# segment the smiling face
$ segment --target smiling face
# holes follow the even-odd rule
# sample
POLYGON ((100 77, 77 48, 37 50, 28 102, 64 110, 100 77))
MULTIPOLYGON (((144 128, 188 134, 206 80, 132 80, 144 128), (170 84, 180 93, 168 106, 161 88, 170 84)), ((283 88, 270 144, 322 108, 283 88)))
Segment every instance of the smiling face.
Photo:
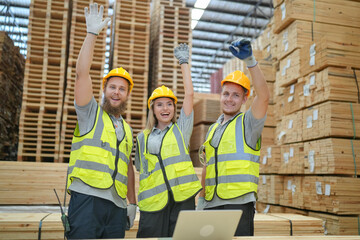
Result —
POLYGON ((154 114, 157 120, 158 125, 157 127, 161 129, 169 124, 173 118, 174 117, 175 107, 173 100, 171 98, 163 97, 162 98, 158 98, 154 100, 153 107, 154 114))
POLYGON ((221 104, 222 110, 225 116, 225 118, 229 117, 230 118, 237 114, 240 110, 241 106, 245 103, 247 99, 244 89, 239 85, 234 83, 228 82, 223 85, 220 101, 221 101, 221 104))
POLYGON ((104 98, 103 109, 108 113, 113 115, 118 118, 118 116, 119 118, 121 113, 123 113, 126 107, 126 102, 128 98, 129 94, 129 85, 128 81, 120 77, 111 77, 107 82, 104 91, 104 98))

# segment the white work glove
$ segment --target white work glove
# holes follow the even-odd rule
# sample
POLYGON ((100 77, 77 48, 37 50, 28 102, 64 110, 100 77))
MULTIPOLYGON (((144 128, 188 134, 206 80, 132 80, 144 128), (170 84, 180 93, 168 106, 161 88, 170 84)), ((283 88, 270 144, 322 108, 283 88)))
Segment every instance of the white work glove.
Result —
POLYGON ((179 64, 188 63, 189 57, 189 49, 188 45, 184 43, 185 44, 180 44, 178 47, 174 48, 174 53, 175 57, 179 60, 179 64))
POLYGON ((129 217, 130 225, 130 229, 133 226, 136 214, 137 205, 135 204, 129 204, 127 207, 127 216, 129 217))
POLYGON ((203 197, 199 197, 198 200, 196 208, 196 210, 204 210, 205 204, 206 206, 205 198, 203 197))
POLYGON ((87 32, 96 35, 98 35, 102 29, 106 26, 107 26, 108 22, 110 22, 110 18, 108 17, 102 21, 103 16, 104 8, 101 4, 99 12, 98 10, 98 4, 96 3, 89 5, 90 9, 90 13, 88 12, 88 8, 86 7, 84 8, 85 14, 86 23, 87 27, 87 32))

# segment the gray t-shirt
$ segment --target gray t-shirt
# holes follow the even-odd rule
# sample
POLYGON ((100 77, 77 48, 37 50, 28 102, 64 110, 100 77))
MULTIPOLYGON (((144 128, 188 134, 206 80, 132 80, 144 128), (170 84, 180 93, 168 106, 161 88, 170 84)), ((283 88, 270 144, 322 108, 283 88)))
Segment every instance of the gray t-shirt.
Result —
MULTIPOLYGON (((189 116, 186 116, 182 107, 179 118, 177 119, 177 123, 182 134, 184 139, 185 145, 188 148, 189 144, 193 128, 193 110, 189 116)), ((158 129, 159 128, 154 127, 149 135, 148 140, 148 146, 149 153, 154 154, 158 154, 160 151, 161 143, 164 136, 173 123, 170 123, 169 125, 162 130, 158 129)), ((140 171, 140 163, 139 150, 136 146, 135 157, 135 164, 137 171, 140 171)))
MULTIPOLYGON (((106 199, 112 202, 117 206, 122 208, 126 208, 127 204, 126 199, 123 199, 118 195, 114 185, 107 189, 100 189, 94 188, 86 184, 80 180, 75 178, 71 184, 69 190, 88 195, 95 196, 101 198, 106 199)), ((87 105, 83 106, 79 106, 74 102, 79 128, 79 134, 83 135, 89 132, 93 127, 96 119, 96 115, 98 104, 93 96, 93 98, 87 105)), ((113 115, 109 115, 112 120, 115 127, 115 131, 118 139, 122 139, 124 135, 122 117, 116 119, 113 115)))
MULTIPOLYGON (((251 148, 256 149, 257 142, 261 135, 264 125, 266 119, 266 115, 263 119, 256 119, 253 115, 250 108, 245 112, 244 119, 244 128, 246 129, 245 134, 245 141, 251 148)), ((226 200, 220 199, 215 193, 213 198, 210 202, 206 202, 205 208, 209 208, 216 207, 221 205, 234 204, 245 204, 251 202, 256 202, 256 198, 255 193, 249 193, 242 196, 232 199, 226 200)), ((224 115, 222 114, 216 122, 220 123, 214 133, 211 143, 212 146, 218 146, 222 135, 229 123, 235 116, 230 119, 225 123, 223 123, 224 115)), ((206 138, 206 140, 208 136, 208 132, 206 138)))

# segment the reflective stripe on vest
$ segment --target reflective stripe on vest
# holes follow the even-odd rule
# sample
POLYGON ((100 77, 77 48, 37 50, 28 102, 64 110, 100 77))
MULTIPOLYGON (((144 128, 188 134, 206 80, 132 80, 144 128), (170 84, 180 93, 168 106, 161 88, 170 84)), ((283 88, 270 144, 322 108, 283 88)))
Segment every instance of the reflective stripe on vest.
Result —
MULTIPOLYGON (((205 185, 205 198, 207 201, 211 201, 215 192, 222 199, 232 199, 243 195, 250 192, 257 192, 257 187, 259 179, 259 168, 260 150, 255 150, 248 146, 245 141, 245 135, 243 125, 244 115, 242 112, 232 120, 227 126, 221 137, 218 148, 211 147, 211 141, 215 131, 219 124, 218 123, 214 124, 209 128, 208 137, 204 143, 207 161, 205 185)), ((260 145, 260 138, 258 143, 260 145)))
POLYGON ((139 149, 139 155, 141 164, 140 171, 140 184, 138 198, 138 204, 141 211, 146 211, 151 212, 158 211, 164 208, 168 201, 168 191, 170 190, 172 193, 176 202, 184 201, 197 194, 201 189, 201 184, 197 177, 187 150, 181 133, 177 124, 175 122, 165 135, 162 141, 160 155, 158 156, 147 152, 147 144, 148 134, 142 132, 137 138, 139 149), (165 177, 160 163, 162 162, 165 172, 165 177))
POLYGON ((129 160, 133 144, 131 130, 130 126, 123 120, 123 126, 124 136, 122 140, 118 142, 113 124, 108 114, 99 106, 97 112, 95 123, 93 129, 83 136, 79 136, 79 129, 77 124, 73 138, 69 165, 68 188, 74 178, 78 178, 86 184, 92 187, 102 189, 108 189, 114 184, 118 195, 122 198, 126 198, 127 190, 127 185, 128 179, 127 175, 129 160), (116 157, 118 154, 118 159, 116 162, 116 157))

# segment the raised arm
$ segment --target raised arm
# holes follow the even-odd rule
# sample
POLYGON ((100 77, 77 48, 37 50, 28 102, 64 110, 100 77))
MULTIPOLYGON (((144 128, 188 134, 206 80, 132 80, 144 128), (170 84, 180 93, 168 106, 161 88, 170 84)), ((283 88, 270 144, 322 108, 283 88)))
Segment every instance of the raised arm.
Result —
POLYGON ((190 115, 193 110, 193 99, 194 93, 192 81, 191 76, 190 68, 188 64, 189 58, 189 48, 187 44, 180 44, 179 46, 174 49, 174 53, 175 57, 179 60, 179 64, 181 65, 182 76, 184 85, 185 95, 183 104, 183 108, 184 112, 187 116, 190 115))
POLYGON ((245 62, 249 70, 256 95, 253 102, 251 106, 251 110, 253 115, 256 119, 262 119, 266 114, 270 97, 270 93, 263 74, 252 52, 252 48, 250 42, 250 41, 243 39, 239 41, 235 41, 231 44, 229 48, 233 55, 237 57, 245 62))
POLYGON ((107 25, 111 18, 107 18, 102 22, 104 8, 101 5, 99 12, 97 3, 94 4, 90 4, 90 13, 87 7, 84 8, 87 28, 87 34, 84 41, 79 54, 76 65, 75 97, 76 105, 83 106, 88 104, 93 96, 93 92, 91 79, 90 74, 90 69, 93 57, 94 48, 97 37, 100 31, 107 25))

